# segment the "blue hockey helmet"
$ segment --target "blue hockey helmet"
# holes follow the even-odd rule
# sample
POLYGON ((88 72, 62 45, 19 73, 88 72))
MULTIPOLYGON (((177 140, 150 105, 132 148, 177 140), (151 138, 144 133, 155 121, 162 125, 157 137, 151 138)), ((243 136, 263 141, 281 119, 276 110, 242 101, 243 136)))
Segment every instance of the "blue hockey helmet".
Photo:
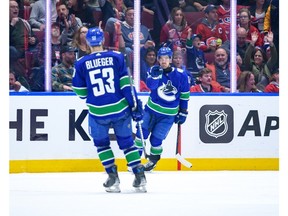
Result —
POLYGON ((157 57, 158 58, 161 56, 169 56, 169 58, 172 58, 172 54, 173 54, 170 48, 168 47, 162 47, 158 50, 157 57))
POLYGON ((100 46, 104 40, 104 35, 103 31, 100 28, 96 27, 92 27, 94 28, 89 28, 88 31, 86 35, 86 39, 90 46, 100 46))

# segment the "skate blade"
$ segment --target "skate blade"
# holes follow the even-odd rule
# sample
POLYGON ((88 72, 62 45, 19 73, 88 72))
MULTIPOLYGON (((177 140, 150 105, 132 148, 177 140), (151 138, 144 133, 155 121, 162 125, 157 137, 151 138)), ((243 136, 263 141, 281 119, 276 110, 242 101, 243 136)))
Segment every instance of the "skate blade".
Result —
POLYGON ((144 170, 145 173, 151 173, 155 170, 152 169, 150 170, 144 170))
POLYGON ((120 193, 121 191, 119 186, 117 185, 115 186, 107 187, 105 188, 106 192, 111 193, 120 193))
POLYGON ((151 172, 155 169, 156 165, 152 167, 144 167, 144 171, 147 172, 151 172))
POLYGON ((138 187, 134 187, 136 193, 146 193, 147 191, 145 186, 142 186, 138 187))

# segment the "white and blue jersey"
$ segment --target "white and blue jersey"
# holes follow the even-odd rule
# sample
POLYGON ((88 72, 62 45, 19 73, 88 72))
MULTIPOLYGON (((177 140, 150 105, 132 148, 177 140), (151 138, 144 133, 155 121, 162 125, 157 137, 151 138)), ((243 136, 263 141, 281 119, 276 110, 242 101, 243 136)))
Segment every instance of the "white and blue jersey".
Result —
POLYGON ((123 116, 125 112, 129 111, 129 106, 133 107, 133 100, 131 92, 130 82, 123 54, 115 51, 105 51, 101 52, 95 52, 84 56, 76 61, 75 66, 75 70, 72 81, 72 86, 73 90, 80 98, 85 99, 91 116, 96 119, 105 119, 123 116))
POLYGON ((182 109, 187 111, 188 107, 188 102, 190 94, 190 86, 187 75, 182 69, 178 69, 172 66, 172 71, 168 73, 164 71, 162 75, 158 78, 153 78, 150 74, 147 78, 147 86, 151 91, 150 96, 146 105, 146 110, 150 111, 156 114, 174 116, 182 109))

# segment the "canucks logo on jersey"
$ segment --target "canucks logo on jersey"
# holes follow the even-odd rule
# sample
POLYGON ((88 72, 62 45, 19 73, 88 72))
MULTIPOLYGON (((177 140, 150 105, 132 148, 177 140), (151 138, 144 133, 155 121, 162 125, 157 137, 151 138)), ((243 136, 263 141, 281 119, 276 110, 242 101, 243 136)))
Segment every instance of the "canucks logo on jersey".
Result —
POLYGON ((167 84, 163 83, 162 84, 162 85, 157 88, 157 92, 158 96, 164 100, 168 101, 172 101, 176 100, 176 96, 174 95, 176 95, 178 91, 176 87, 174 87, 171 81, 172 80, 168 80, 167 84))

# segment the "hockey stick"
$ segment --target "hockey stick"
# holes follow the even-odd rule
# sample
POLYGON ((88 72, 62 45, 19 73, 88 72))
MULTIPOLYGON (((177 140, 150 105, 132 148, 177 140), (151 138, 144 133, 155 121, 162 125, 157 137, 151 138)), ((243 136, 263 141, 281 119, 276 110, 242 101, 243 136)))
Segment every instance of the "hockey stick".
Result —
POLYGON ((181 124, 178 124, 177 131, 177 135, 176 152, 176 157, 179 162, 178 165, 178 169, 180 169, 180 168, 180 163, 183 164, 185 167, 190 168, 192 167, 192 163, 191 163, 184 158, 181 154, 181 124))
MULTIPOLYGON (((131 109, 133 109, 133 112, 137 107, 137 103, 135 94, 133 86, 132 74, 131 73, 129 66, 127 66, 128 76, 129 76, 129 80, 131 91, 132 96, 134 105, 135 106, 131 109)), ((143 145, 143 150, 145 158, 147 159, 149 156, 146 151, 146 146, 143 134, 142 126, 140 121, 137 122, 137 123, 140 134, 141 141, 143 145)))

